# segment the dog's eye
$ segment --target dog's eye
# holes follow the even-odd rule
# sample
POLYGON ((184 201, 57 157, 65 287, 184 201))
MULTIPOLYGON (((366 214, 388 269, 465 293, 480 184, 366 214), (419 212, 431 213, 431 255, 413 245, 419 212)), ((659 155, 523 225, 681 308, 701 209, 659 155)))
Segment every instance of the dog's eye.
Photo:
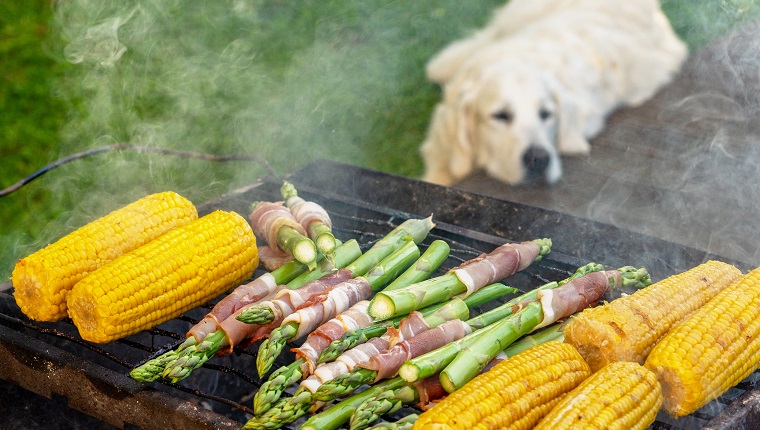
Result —
POLYGON ((552 114, 552 112, 547 109, 543 108, 542 107, 539 111, 539 118, 543 121, 544 121, 550 118, 552 114))
POLYGON ((506 110, 502 110, 492 114, 492 118, 509 123, 511 122, 513 118, 513 114, 510 112, 506 110))

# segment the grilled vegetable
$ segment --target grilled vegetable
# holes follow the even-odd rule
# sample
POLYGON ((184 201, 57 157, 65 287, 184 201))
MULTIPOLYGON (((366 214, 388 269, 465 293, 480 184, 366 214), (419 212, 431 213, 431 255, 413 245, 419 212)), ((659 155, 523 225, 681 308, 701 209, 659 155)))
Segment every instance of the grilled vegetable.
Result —
MULTIPOLYGON (((279 253, 283 258, 275 259, 279 264, 286 261, 285 256, 292 255, 295 260, 306 265, 311 269, 315 268, 317 253, 316 247, 312 240, 307 237, 307 233, 301 224, 296 220, 288 209, 280 203, 264 202, 256 202, 251 207, 251 212, 248 216, 256 236, 265 240, 272 251, 272 258, 279 253)), ((266 267, 271 270, 276 267, 266 267)))
POLYGON ((584 381, 576 388, 560 400, 557 404, 539 423, 534 429, 539 430, 557 430, 582 428, 644 430, 654 421, 663 400, 661 389, 656 377, 653 373, 637 363, 631 362, 614 362, 607 365, 584 381))
POLYGON ((297 190, 294 185, 286 181, 281 188, 281 193, 286 205, 298 222, 303 226, 314 243, 318 251, 329 258, 331 257, 336 247, 336 240, 332 232, 332 222, 325 209, 316 203, 307 201, 298 196, 297 190))
POLYGON ((380 320, 406 314, 430 305, 445 301, 458 294, 470 295, 479 289, 509 276, 528 267, 532 262, 537 261, 550 252, 551 243, 550 239, 538 239, 533 241, 516 244, 504 244, 488 254, 484 254, 463 264, 441 276, 416 283, 402 289, 379 293, 372 299, 369 310, 370 315, 380 320))
POLYGON ((258 263, 257 251, 255 238, 247 221, 234 212, 215 211, 189 224, 176 228, 147 244, 106 264, 77 283, 68 296, 69 313, 82 338, 91 342, 103 343, 129 335, 164 322, 206 302, 250 277, 258 263))
POLYGON ((675 417, 690 414, 711 400, 719 396, 745 378, 760 366, 760 268, 756 268, 724 290, 681 323, 672 329, 653 349, 646 361, 645 366, 654 372, 662 384, 665 397, 664 409, 675 417))
POLYGON ((420 415, 413 428, 418 429, 458 429, 475 428, 494 429, 512 426, 528 429, 537 423, 559 400, 562 395, 569 392, 591 374, 590 369, 575 348, 562 342, 552 341, 531 348, 497 364, 489 371, 474 378, 463 387, 440 401, 429 410, 420 415))
POLYGON ((604 305, 581 312, 565 330, 565 341, 575 346, 584 357, 594 371, 613 361, 633 361, 642 364, 653 347, 675 324, 706 303, 719 292, 740 276, 741 272, 731 265, 717 261, 709 261, 685 272, 669 277, 635 293, 612 301, 604 305))
POLYGON ((12 274, 15 300, 22 311, 31 319, 41 321, 57 321, 67 316, 67 296, 73 285, 102 265, 153 240, 169 230, 197 219, 197 210, 190 201, 173 192, 163 192, 144 197, 84 226, 42 249, 18 261, 12 274))

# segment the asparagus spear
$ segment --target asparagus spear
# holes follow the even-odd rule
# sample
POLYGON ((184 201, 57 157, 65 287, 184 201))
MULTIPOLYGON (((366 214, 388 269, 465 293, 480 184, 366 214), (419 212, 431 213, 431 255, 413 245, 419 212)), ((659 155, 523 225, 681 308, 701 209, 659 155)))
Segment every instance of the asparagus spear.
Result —
MULTIPOLYGON (((403 364, 399 371, 399 375, 407 381, 412 382, 423 379, 441 371, 456 357, 457 353, 479 339, 488 335, 488 330, 480 329, 460 340, 449 344, 432 352, 424 354, 403 364)), ((627 285, 633 288, 639 288, 652 282, 647 272, 643 269, 634 271, 626 267, 619 269, 623 278, 623 285, 627 285)), ((564 280, 561 285, 566 285, 567 280, 564 280)))
MULTIPOLYGON (((129 376, 140 382, 152 382, 160 378, 167 365, 177 359, 182 351, 190 347, 196 347, 201 342, 193 336, 190 336, 176 348, 148 361, 132 370, 129 376)), ((273 271, 258 278, 251 282, 256 282, 265 277, 271 277, 275 285, 287 284, 290 288, 296 288, 303 285, 302 280, 307 278, 300 275, 310 273, 307 266, 297 261, 289 261, 273 271)), ((339 263, 345 265, 356 259, 361 253, 358 243, 353 239, 340 246, 340 254, 339 263)), ((335 267, 326 263, 320 263, 319 269, 311 272, 320 275, 335 267)))
POLYGON ((331 223, 325 210, 320 206, 312 202, 307 202, 299 196, 294 185, 285 181, 281 188, 281 193, 286 205, 291 211, 298 221, 305 227, 317 250, 330 258, 336 247, 336 240, 332 232, 331 223), (304 215, 308 215, 308 219, 304 221, 304 215))
MULTIPOLYGON (((193 337, 188 338, 187 345, 182 346, 171 354, 166 354, 161 366, 141 366, 140 371, 134 370, 135 376, 141 377, 145 381, 158 379, 162 377, 170 380, 175 383, 186 378, 196 369, 200 367, 220 350, 231 345, 227 335, 223 330, 219 329, 204 338, 201 342, 192 342, 193 337)), ((354 240, 350 240, 337 247, 333 262, 325 259, 320 262, 315 270, 309 272, 311 276, 302 278, 300 275, 292 279, 286 286, 292 289, 302 286, 301 280, 313 278, 318 279, 336 269, 349 264, 360 256, 361 252, 358 243, 354 240)), ((293 269, 291 263, 304 267, 301 263, 290 262, 271 272, 278 285, 299 272, 293 269)))
POLYGON ((470 261, 459 267, 441 276, 416 283, 402 289, 379 293, 373 298, 368 313, 379 320, 382 320, 409 313, 432 304, 445 301, 458 294, 471 294, 478 289, 511 275, 525 268, 531 263, 539 260, 550 251, 551 243, 550 239, 538 239, 531 242, 525 242, 518 244, 506 244, 497 248, 489 254, 470 261))
POLYGON ((361 392, 349 397, 327 409, 310 417, 300 428, 303 430, 332 430, 340 427, 349 420, 353 412, 360 404, 384 391, 400 387, 405 385, 405 381, 401 377, 396 377, 381 382, 361 392))
MULTIPOLYGON (((408 243, 388 256, 371 269, 366 279, 371 290, 375 291, 390 283, 399 273, 409 267, 419 256, 419 250, 413 241, 408 243)), ((295 322, 288 322, 272 331, 268 339, 264 340, 260 346, 257 357, 257 368, 261 378, 271 367, 275 359, 282 351, 287 341, 294 339, 299 331, 300 324, 295 322)))
POLYGON ((484 329, 485 334, 459 352, 449 365, 440 374, 441 382, 446 391, 451 392, 461 387, 475 376, 501 351, 517 339, 543 324, 549 324, 592 305, 601 300, 608 289, 622 286, 637 287, 641 288, 652 283, 646 270, 625 267, 615 271, 596 272, 584 276, 562 286, 553 291, 540 292, 536 300, 520 306, 520 310, 508 318, 500 321, 484 329), (579 281, 588 279, 595 274, 597 279, 583 283, 579 281))
POLYGON ((379 423, 369 428, 371 430, 410 430, 419 417, 419 414, 410 414, 394 422, 387 422, 379 423))

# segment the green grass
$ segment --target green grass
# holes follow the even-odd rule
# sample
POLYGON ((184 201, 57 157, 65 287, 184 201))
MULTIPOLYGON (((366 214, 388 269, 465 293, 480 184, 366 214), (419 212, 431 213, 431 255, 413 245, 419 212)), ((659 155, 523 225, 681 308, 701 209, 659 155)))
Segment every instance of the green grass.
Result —
MULTIPOLYGON (((65 155, 116 142, 212 153, 257 155, 267 160, 278 174, 284 175, 317 158, 330 159, 403 175, 418 176, 423 168, 418 150, 440 90, 424 80, 424 64, 441 47, 483 24, 500 1, 464 2, 452 0, 423 0, 404 2, 385 0, 311 0, 291 2, 259 0, 249 2, 213 1, 186 3, 145 0, 130 2, 75 0, 59 1, 55 10, 47 1, 5 0, 0 6, 0 189, 10 185, 44 165, 65 155)), ((222 164, 151 154, 111 152, 62 166, 0 201, 0 278, 7 279, 16 260, 105 212, 150 192, 172 189, 199 203, 260 177, 264 170, 252 163, 235 162, 222 164)), ((696 2, 692 0, 663 0, 663 6, 678 32, 694 50, 759 14, 760 8, 751 0, 696 2)))

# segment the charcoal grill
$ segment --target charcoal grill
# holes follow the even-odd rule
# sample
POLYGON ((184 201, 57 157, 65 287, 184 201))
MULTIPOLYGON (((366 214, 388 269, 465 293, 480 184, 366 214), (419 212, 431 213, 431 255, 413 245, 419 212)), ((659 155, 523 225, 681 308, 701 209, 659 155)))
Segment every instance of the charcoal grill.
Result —
MULTIPOLYGON (((423 248, 435 239, 444 239, 450 243, 453 253, 435 275, 504 243, 549 236, 554 242, 553 251, 539 263, 505 281, 524 292, 548 281, 564 278, 579 266, 593 260, 614 267, 633 265, 647 267, 656 280, 694 266, 710 258, 718 258, 748 270, 748 264, 588 220, 348 165, 320 160, 299 170, 289 177, 303 197, 319 202, 331 213, 339 239, 356 238, 365 249, 405 219, 433 216, 437 225, 423 244, 423 248)), ((179 344, 186 330, 213 306, 213 302, 185 314, 154 329, 105 345, 93 345, 80 339, 70 321, 54 323, 35 323, 23 316, 13 300, 11 284, 5 283, 0 287, 0 378, 47 397, 64 397, 69 406, 120 428, 224 429, 240 427, 251 414, 252 397, 261 383, 255 372, 255 345, 223 358, 214 358, 186 380, 177 384, 165 383, 139 384, 128 377, 129 370, 145 360, 179 344)), ((652 429, 750 428, 760 421, 760 391, 755 388, 757 372, 736 387, 690 416, 677 420, 661 412, 652 429)), ((264 177, 254 183, 199 206, 201 214, 220 208, 246 214, 251 201, 279 200, 280 178, 264 177)), ((284 354, 279 365, 285 364, 294 357, 284 354)))

